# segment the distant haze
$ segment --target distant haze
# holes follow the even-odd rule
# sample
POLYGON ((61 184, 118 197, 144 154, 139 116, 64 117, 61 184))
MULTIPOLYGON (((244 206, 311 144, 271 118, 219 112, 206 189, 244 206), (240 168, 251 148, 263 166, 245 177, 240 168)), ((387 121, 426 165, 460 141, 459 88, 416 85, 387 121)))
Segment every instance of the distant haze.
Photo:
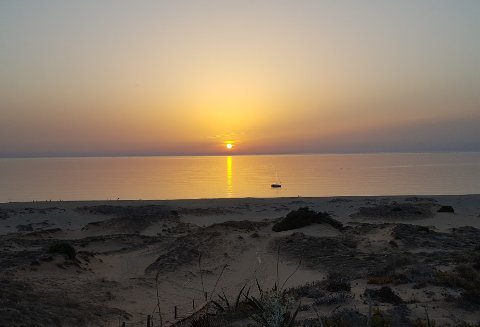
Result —
POLYGON ((102 1, 0 1, 0 156, 191 154, 224 154, 226 141, 235 145, 229 153, 371 152, 384 151, 480 151, 480 1, 327 1, 241 0, 102 1))

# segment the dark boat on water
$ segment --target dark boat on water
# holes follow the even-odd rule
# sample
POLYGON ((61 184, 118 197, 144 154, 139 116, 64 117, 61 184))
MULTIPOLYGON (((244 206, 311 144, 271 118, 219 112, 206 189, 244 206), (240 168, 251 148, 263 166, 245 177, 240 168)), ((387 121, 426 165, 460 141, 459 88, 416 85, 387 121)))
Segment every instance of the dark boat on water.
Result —
POLYGON ((281 188, 282 186, 280 182, 279 183, 278 175, 278 171, 276 171, 276 182, 271 184, 271 188, 281 188))

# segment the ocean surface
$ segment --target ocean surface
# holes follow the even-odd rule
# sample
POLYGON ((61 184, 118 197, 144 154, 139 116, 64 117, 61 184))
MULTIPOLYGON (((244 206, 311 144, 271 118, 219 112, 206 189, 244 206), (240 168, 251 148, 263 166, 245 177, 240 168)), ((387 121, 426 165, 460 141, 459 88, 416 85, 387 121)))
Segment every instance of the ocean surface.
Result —
POLYGON ((0 159, 0 202, 43 200, 98 200, 121 199, 169 199, 202 198, 316 196, 369 195, 401 195, 480 194, 480 153, 416 153, 409 154, 290 155, 260 156, 124 157, 55 158, 0 159), (282 188, 273 190, 270 185, 275 182, 281 182, 282 188))

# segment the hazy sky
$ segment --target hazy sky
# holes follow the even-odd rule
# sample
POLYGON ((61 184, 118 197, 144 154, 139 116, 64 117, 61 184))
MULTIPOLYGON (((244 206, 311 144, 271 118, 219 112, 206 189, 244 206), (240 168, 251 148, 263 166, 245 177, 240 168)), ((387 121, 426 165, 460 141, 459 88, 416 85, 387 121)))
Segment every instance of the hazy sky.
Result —
POLYGON ((160 154, 201 154, 226 153, 224 142, 234 142, 234 153, 358 152, 367 151, 480 151, 480 0, 387 1, 251 0, 92 1, 0 0, 0 156, 160 154))

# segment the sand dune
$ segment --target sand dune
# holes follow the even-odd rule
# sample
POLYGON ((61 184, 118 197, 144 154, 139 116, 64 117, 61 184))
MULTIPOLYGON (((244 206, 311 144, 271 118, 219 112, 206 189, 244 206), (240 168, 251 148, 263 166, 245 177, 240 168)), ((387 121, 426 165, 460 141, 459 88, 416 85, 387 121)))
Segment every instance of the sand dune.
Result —
MULTIPOLYGON (((114 201, 8 203, 0 204, 0 282, 2 287, 0 325, 15 326, 32 323, 38 326, 115 326, 124 321, 130 326, 145 326, 146 316, 152 314, 155 325, 159 323, 157 299, 160 305, 163 322, 174 322, 174 306, 181 317, 202 304, 206 299, 215 298, 220 291, 233 298, 245 284, 254 285, 256 280, 266 287, 272 287, 277 277, 277 261, 281 284, 300 265, 292 277, 285 284, 302 302, 303 307, 297 319, 306 322, 316 317, 315 310, 324 317, 347 312, 366 315, 368 311, 367 292, 375 308, 393 317, 405 317, 409 322, 425 318, 425 305, 436 326, 456 326, 462 321, 474 324, 480 321, 480 306, 477 300, 468 297, 480 293, 479 289, 467 289, 480 284, 480 195, 454 196, 339 197, 331 198, 217 199, 160 201, 114 201), (315 224, 275 233, 271 226, 292 211, 304 207, 328 214, 343 225, 343 230, 327 224, 315 224), (335 274, 340 275, 352 287, 350 292, 329 291, 329 279, 335 274), (51 252, 51 246, 60 242, 70 244, 76 251, 73 257, 51 252), (455 212, 437 212, 443 206, 451 206, 455 212), (383 296, 387 287, 399 298, 383 296), (472 282, 467 286, 461 283, 468 273, 472 282)), ((245 317, 230 324, 240 326, 249 323, 245 317)))

